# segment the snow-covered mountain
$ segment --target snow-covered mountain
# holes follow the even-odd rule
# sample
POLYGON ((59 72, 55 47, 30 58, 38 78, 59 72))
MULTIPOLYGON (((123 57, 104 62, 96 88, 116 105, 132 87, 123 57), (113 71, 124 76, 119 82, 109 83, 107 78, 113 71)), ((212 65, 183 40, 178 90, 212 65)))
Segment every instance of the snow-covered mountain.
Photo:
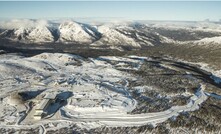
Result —
POLYGON ((27 29, 21 28, 17 28, 19 29, 12 29, 2 30, 1 34, 0 35, 1 38, 9 39, 15 41, 25 39, 27 34, 28 34, 29 30, 27 29))
POLYGON ((48 28, 44 26, 42 27, 39 26, 31 30, 29 34, 27 36, 27 40, 31 41, 32 42, 53 42, 54 40, 54 38, 51 32, 48 28))
POLYGON ((96 40, 100 38, 100 33, 94 28, 90 26, 85 24, 81 24, 76 22, 70 21, 62 23, 61 23, 58 29, 59 31, 59 42, 69 43, 73 43, 86 44, 91 43, 96 40))
POLYGON ((148 27, 143 24, 131 22, 127 22, 129 23, 117 24, 105 24, 98 27, 98 31, 103 35, 101 39, 90 45, 93 46, 103 46, 113 48, 119 48, 128 49, 132 48, 139 49, 143 47, 152 46, 158 45, 164 43, 166 39, 169 40, 166 37, 162 36, 155 32, 149 30, 149 27, 148 27))
POLYGON ((9 39, 13 41, 19 41, 29 43, 40 43, 53 42, 54 40, 54 38, 52 34, 48 28, 46 27, 36 27, 32 28, 23 28, 8 30, 6 30, 0 34, 0 37, 3 38, 9 39))
POLYGON ((0 37, 3 38, 9 39, 13 41, 18 41, 28 43, 39 43, 52 42, 54 41, 54 37, 49 29, 49 27, 46 21, 29 21, 25 20, 24 19, 24 24, 22 24, 23 21, 15 21, 9 22, 4 25, 4 23, 0 23, 1 24, 0 27, 2 30, 0 37), (22 25, 19 25, 20 24, 22 25), (27 25, 24 25, 25 24, 27 25))
POLYGON ((18 42, 25 43, 34 43, 39 44, 49 43, 81 45, 87 46, 92 48, 109 49, 138 49, 149 46, 154 46, 164 44, 190 44, 197 45, 202 44, 206 45, 213 44, 221 44, 220 38, 221 36, 221 24, 217 23, 187 22, 127 22, 97 23, 92 23, 93 25, 86 24, 73 21, 60 21, 26 20, 18 20, 14 21, 10 21, 8 22, 0 21, 0 40, 5 39, 18 42))
POLYGON ((105 24, 104 26, 100 26, 98 29, 99 32, 102 33, 102 37, 101 39, 97 41, 90 45, 92 46, 96 46, 94 47, 100 46, 104 46, 112 48, 127 47, 139 48, 141 47, 139 43, 137 43, 134 39, 123 34, 116 30, 115 28, 106 26, 105 24))

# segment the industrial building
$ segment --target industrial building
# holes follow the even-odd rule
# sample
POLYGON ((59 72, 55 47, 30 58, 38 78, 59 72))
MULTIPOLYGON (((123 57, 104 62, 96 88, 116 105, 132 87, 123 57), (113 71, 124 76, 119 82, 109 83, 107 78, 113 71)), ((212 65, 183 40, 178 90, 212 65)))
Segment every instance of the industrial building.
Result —
POLYGON ((56 96, 58 95, 52 93, 45 95, 45 96, 39 105, 37 105, 37 107, 35 109, 34 119, 41 119, 44 114, 47 114, 47 111, 46 111, 49 105, 56 100, 56 96))

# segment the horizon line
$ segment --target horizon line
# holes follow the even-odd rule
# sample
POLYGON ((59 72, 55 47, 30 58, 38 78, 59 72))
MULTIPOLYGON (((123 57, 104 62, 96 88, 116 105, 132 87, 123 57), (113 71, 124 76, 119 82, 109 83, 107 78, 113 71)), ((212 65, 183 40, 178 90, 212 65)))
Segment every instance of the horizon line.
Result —
POLYGON ((132 19, 121 17, 50 17, 34 18, 12 18, 4 17, 0 17, 0 21, 9 20, 46 20, 50 21, 57 20, 74 20, 72 21, 79 19, 80 19, 88 21, 155 21, 170 22, 168 21, 177 22, 221 22, 221 19, 217 20, 203 19, 205 20, 182 20, 176 19, 178 20, 173 19, 169 20, 165 19, 166 20, 162 19, 163 20, 155 19, 157 20, 151 19, 132 19))

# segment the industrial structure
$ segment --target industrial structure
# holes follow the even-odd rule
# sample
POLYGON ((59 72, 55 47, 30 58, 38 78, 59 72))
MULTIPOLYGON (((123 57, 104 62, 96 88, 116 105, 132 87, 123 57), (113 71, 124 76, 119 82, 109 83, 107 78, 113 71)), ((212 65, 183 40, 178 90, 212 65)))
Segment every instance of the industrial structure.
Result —
POLYGON ((38 106, 37 104, 37 107, 35 109, 34 119, 41 119, 44 114, 47 114, 47 109, 50 104, 56 100, 56 96, 58 95, 55 94, 47 94, 47 96, 46 94, 44 98, 38 106))

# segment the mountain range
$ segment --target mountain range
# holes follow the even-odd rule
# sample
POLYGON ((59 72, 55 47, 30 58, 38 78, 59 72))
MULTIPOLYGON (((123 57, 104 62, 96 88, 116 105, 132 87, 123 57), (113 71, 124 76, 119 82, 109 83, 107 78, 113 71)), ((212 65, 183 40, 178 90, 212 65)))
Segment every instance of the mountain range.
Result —
POLYGON ((24 20, 13 20, 11 21, 4 21, 0 22, 0 40, 8 40, 13 42, 26 43, 24 44, 33 43, 37 44, 54 43, 69 44, 88 45, 89 47, 96 48, 123 49, 127 48, 134 49, 140 49, 144 47, 155 46, 165 44, 187 44, 198 45, 217 44, 221 44, 221 26, 219 23, 207 22, 134 22, 136 21, 131 22, 107 23, 87 24, 74 21, 66 21, 58 22, 54 21, 24 20))

